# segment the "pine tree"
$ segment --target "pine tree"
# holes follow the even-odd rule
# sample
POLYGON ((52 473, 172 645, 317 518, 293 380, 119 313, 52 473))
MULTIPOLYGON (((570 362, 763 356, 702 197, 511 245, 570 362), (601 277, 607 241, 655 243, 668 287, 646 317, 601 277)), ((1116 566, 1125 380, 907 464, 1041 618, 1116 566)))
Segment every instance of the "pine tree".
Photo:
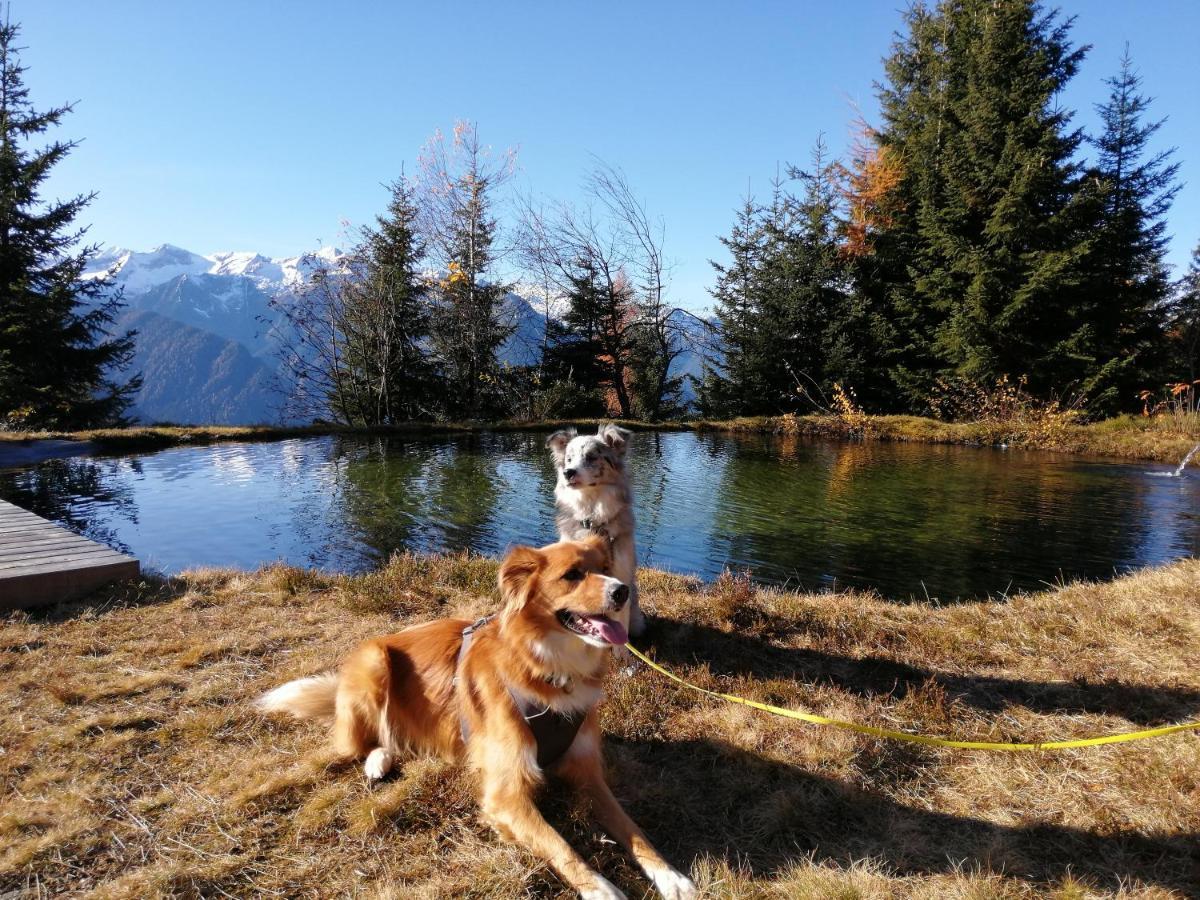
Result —
POLYGON ((121 424, 141 379, 116 379, 129 366, 134 348, 134 332, 114 337, 108 332, 123 303, 102 280, 86 280, 81 277, 98 248, 79 245, 86 230, 73 224, 95 194, 77 196, 64 202, 42 203, 39 193, 52 168, 68 155, 77 143, 57 141, 37 151, 27 148, 28 141, 56 126, 71 107, 64 106, 38 112, 30 105, 15 42, 20 28, 8 22, 0 24, 0 427, 76 429, 121 424))
MULTIPOLYGON (((631 404, 626 388, 624 366, 628 354, 626 326, 631 299, 620 283, 609 284, 594 258, 584 256, 576 259, 566 274, 566 309, 561 318, 550 323, 551 334, 546 361, 547 374, 551 381, 571 385, 579 392, 613 397, 617 404, 616 413, 625 419, 631 415, 631 404)), ((602 408, 589 411, 602 414, 607 410, 602 408)))
POLYGON ((761 296, 759 280, 765 237, 762 220, 762 210, 752 197, 747 196, 737 213, 729 235, 718 238, 731 257, 727 264, 710 262, 716 274, 716 282, 710 293, 715 302, 714 310, 720 335, 720 361, 713 362, 698 392, 698 399, 702 412, 707 416, 726 417, 751 412, 764 395, 765 388, 758 376, 760 347, 771 333, 763 328, 760 314, 761 296))
POLYGON ((438 133, 421 156, 421 229, 436 257, 447 273, 441 284, 431 323, 432 345, 446 375, 446 412, 452 416, 477 419, 499 410, 501 373, 497 355, 501 345, 512 333, 513 327, 503 319, 503 302, 509 287, 494 279, 498 223, 493 211, 496 193, 514 172, 511 153, 498 162, 491 160, 472 123, 458 122, 450 151, 438 133))
POLYGON ((355 280, 350 282, 345 325, 354 338, 346 361, 364 387, 358 393, 367 401, 356 417, 365 424, 391 424, 428 416, 435 405, 435 367, 425 352, 430 330, 428 285, 420 272, 426 249, 416 227, 419 213, 410 184, 403 178, 393 184, 387 213, 378 217, 375 229, 363 229, 355 280))
MULTIPOLYGON (((768 264, 781 268, 780 286, 765 297, 768 320, 777 323, 780 360, 787 372, 775 377, 775 388, 792 408, 804 408, 804 396, 828 395, 834 382, 845 380, 854 361, 855 329, 847 318, 851 308, 848 302, 845 263, 841 247, 844 224, 840 218, 838 176, 840 169, 830 162, 823 139, 819 138, 813 149, 810 169, 789 168, 789 175, 804 187, 800 197, 788 197, 783 232, 772 238, 778 254, 768 253, 768 264)), ((769 234, 777 227, 774 222, 769 227, 769 234)))
POLYGON ((1134 407, 1138 390, 1157 382, 1163 374, 1165 346, 1161 312, 1170 290, 1165 254, 1168 242, 1165 217, 1179 188, 1176 178, 1179 166, 1170 162, 1171 149, 1147 157, 1148 143, 1164 122, 1144 122, 1151 100, 1139 93, 1141 79, 1134 69, 1127 46, 1117 75, 1106 80, 1111 92, 1106 102, 1096 106, 1104 129, 1094 141, 1098 160, 1089 175, 1098 188, 1097 221, 1093 231, 1091 278, 1086 295, 1086 318, 1091 328, 1085 345, 1088 370, 1083 389, 1097 409, 1107 412, 1134 407))
POLYGON ((1200 242, 1192 252, 1191 262, 1187 272, 1176 286, 1176 293, 1170 304, 1167 328, 1171 351, 1169 379, 1176 382, 1184 381, 1194 385, 1200 377, 1200 242))
POLYGON ((1056 12, 1044 13, 1034 0, 946 0, 932 10, 919 5, 907 12, 908 35, 899 39, 887 64, 888 83, 879 90, 885 125, 879 131, 880 144, 904 162, 896 217, 877 242, 875 254, 886 254, 874 292, 886 302, 897 334, 892 353, 894 379, 914 407, 927 397, 937 376, 960 376, 984 383, 1002 375, 1029 376, 1031 387, 1046 395, 1077 381, 1089 324, 1082 314, 1082 292, 1089 255, 1085 200, 1075 155, 1083 134, 1070 128, 1071 114, 1055 102, 1088 48, 1072 48, 1068 38, 1072 20, 1060 21, 1056 12))
POLYGON ((354 426, 380 426, 433 416, 441 411, 436 368, 426 352, 429 339, 429 285, 420 272, 426 249, 415 227, 418 211, 410 184, 403 179, 392 185, 388 211, 378 217, 375 228, 362 228, 358 244, 347 254, 331 260, 310 256, 310 276, 299 290, 270 301, 287 327, 279 330, 281 367, 287 377, 287 410, 297 417, 327 419, 354 426))

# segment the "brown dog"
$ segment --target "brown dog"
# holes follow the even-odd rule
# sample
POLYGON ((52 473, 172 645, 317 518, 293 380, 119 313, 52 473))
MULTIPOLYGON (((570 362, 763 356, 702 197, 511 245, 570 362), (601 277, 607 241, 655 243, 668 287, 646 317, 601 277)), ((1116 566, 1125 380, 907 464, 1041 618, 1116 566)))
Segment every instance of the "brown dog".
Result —
POLYGON ((614 900, 625 895, 588 865, 543 818, 534 803, 535 792, 550 772, 584 792, 602 826, 630 852, 664 898, 684 900, 697 896, 693 883, 664 860, 618 803, 604 780, 597 711, 612 645, 627 641, 629 587, 606 574, 611 564, 607 540, 593 539, 583 542, 562 542, 540 549, 516 547, 500 566, 499 585, 505 602, 500 614, 473 624, 461 619, 439 620, 365 642, 350 654, 339 672, 296 680, 273 690, 258 701, 261 708, 305 717, 332 718, 335 749, 347 758, 364 759, 367 779, 383 778, 401 752, 431 753, 472 766, 480 775, 480 803, 485 817, 504 838, 517 842, 552 865, 585 899, 614 900))

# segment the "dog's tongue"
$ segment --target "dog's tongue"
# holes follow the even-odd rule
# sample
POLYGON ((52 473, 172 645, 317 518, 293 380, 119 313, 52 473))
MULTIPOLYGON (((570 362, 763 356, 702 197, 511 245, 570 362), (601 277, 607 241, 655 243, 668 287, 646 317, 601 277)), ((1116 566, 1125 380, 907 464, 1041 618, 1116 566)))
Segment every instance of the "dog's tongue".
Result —
POLYGON ((596 630, 601 638, 614 645, 624 645, 628 640, 628 635, 625 628, 618 622, 603 616, 583 616, 596 630))

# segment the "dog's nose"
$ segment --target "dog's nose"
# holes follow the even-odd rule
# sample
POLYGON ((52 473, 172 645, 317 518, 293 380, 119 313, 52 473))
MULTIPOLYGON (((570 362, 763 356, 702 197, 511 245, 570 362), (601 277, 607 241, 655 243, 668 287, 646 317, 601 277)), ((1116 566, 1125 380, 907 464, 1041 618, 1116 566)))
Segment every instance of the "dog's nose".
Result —
POLYGON ((574 478, 578 471, 574 468, 569 468, 565 469, 563 473, 566 478, 569 479, 574 478))
POLYGON ((629 594, 629 589, 627 585, 618 582, 614 585, 610 585, 609 592, 609 600, 618 612, 625 604, 628 600, 629 594))

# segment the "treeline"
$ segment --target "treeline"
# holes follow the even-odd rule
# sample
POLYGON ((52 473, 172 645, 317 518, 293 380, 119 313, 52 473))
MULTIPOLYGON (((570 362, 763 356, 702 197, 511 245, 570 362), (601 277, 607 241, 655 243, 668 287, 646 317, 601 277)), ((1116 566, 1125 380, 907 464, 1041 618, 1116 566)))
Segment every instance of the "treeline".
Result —
POLYGON ((680 380, 669 373, 680 348, 666 294, 663 234, 618 170, 600 164, 584 181, 584 206, 513 198, 504 191, 515 167, 512 153, 493 155, 480 141, 475 124, 461 122, 450 139, 437 133, 420 154, 416 175, 393 183, 390 207, 360 237, 348 255, 333 262, 317 261, 308 285, 273 302, 286 327, 281 329, 288 415, 303 418, 329 418, 353 425, 384 425, 419 419, 481 419, 611 415, 660 419, 680 412, 680 380), (544 308, 547 323, 531 351, 538 361, 528 365, 503 364, 499 354, 516 327, 504 271, 527 273, 521 290, 544 308))
POLYGON ((1070 43, 1071 22, 1029 0, 958 0, 908 9, 878 89, 882 121, 875 127, 862 126, 861 140, 845 160, 830 160, 820 140, 807 168, 789 168, 764 203, 747 198, 724 240, 731 261, 717 265, 714 294, 724 353, 699 392, 703 412, 713 416, 800 411, 829 401, 835 386, 854 391, 866 409, 927 413, 942 394, 999 383, 1022 384, 1033 396, 1088 406, 1097 415, 1140 407, 1139 390, 1197 376, 1198 263, 1181 283, 1172 286, 1164 257, 1167 241, 1165 216, 1179 187, 1170 151, 1150 153, 1149 142, 1162 123, 1153 119, 1128 50, 1108 83, 1108 98, 1098 106, 1100 133, 1085 135, 1059 100, 1088 49, 1070 43))

